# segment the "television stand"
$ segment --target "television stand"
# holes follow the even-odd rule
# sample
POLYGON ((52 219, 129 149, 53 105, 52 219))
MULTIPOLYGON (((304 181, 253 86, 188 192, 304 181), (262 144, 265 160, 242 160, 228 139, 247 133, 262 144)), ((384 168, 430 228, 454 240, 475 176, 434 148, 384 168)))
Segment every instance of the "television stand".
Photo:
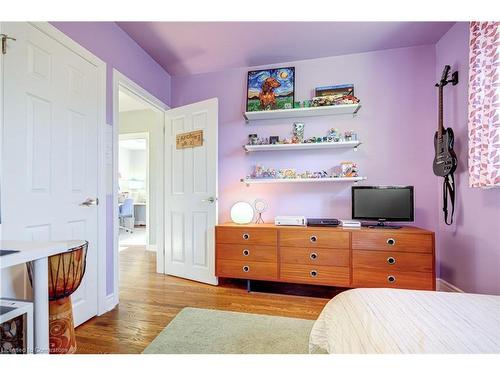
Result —
POLYGON ((400 229, 403 227, 401 226, 385 224, 387 223, 383 221, 378 221, 377 224, 375 224, 363 222, 361 224, 362 227, 366 227, 372 229, 400 229))

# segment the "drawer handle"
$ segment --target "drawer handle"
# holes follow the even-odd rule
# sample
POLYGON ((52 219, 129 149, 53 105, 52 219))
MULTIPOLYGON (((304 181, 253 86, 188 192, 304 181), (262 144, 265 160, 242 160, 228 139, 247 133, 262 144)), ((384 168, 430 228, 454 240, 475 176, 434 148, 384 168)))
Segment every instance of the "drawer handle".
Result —
POLYGON ((396 259, 393 257, 388 257, 387 259, 387 263, 391 265, 395 264, 396 263, 396 259))
POLYGON ((245 256, 249 256, 250 252, 248 249, 244 249, 243 251, 243 255, 245 256))
POLYGON ((319 273, 315 270, 311 270, 310 272, 310 276, 312 277, 316 277, 318 274, 319 273))
POLYGON ((248 240, 250 237, 251 236, 247 233, 244 233, 242 237, 243 237, 244 240, 248 240))
POLYGON ((314 235, 310 237, 310 241, 311 243, 315 243, 317 240, 317 236, 314 235))
POLYGON ((387 244, 392 246, 393 245, 397 244, 396 243, 395 239, 391 238, 388 238, 386 241, 387 244))
POLYGON ((243 266, 243 271, 245 272, 249 272, 250 268, 249 266, 243 266))
POLYGON ((396 277, 392 275, 390 275, 387 277, 387 281, 390 283, 394 283, 396 281, 396 277))
POLYGON ((312 260, 316 260, 318 256, 317 253, 313 253, 315 252, 311 253, 310 254, 310 259, 312 260))

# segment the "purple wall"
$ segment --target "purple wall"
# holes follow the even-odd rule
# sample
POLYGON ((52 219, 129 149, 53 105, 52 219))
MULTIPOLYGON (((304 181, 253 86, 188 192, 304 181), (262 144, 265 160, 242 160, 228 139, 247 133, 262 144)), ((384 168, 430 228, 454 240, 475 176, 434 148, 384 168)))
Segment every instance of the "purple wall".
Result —
POLYGON ((355 93, 361 100, 363 105, 357 117, 347 116, 305 118, 305 136, 324 135, 328 128, 334 127, 344 130, 352 129, 358 132, 362 144, 357 152, 347 150, 253 153, 245 155, 241 146, 246 143, 248 133, 257 133, 261 136, 276 135, 290 137, 292 119, 265 121, 245 125, 242 115, 244 110, 247 68, 183 77, 172 77, 172 103, 174 107, 213 97, 219 97, 219 222, 230 221, 229 213, 231 205, 239 200, 252 201, 257 198, 265 198, 270 208, 264 215, 265 221, 272 221, 275 215, 305 215, 311 217, 329 217, 350 218, 350 183, 340 183, 277 185, 254 185, 247 187, 239 182, 257 163, 276 168, 292 167, 298 170, 317 170, 328 169, 342 161, 351 160, 359 162, 360 174, 368 177, 367 185, 414 185, 416 189, 416 224, 432 230, 436 228, 436 182, 432 173, 432 142, 435 119, 435 54, 434 45, 430 45, 279 64, 283 66, 296 66, 296 101, 311 98, 314 87, 342 83, 355 83, 355 93))
POLYGON ((457 206, 455 224, 447 227, 442 221, 440 182, 438 187, 439 205, 437 212, 439 223, 437 238, 437 258, 442 278, 452 283, 467 292, 500 294, 500 189, 488 189, 469 188, 467 164, 468 144, 467 116, 469 32, 468 23, 457 23, 448 31, 436 45, 436 80, 439 80, 443 66, 447 64, 451 65, 453 71, 458 69, 460 76, 460 83, 454 87, 450 85, 445 88, 444 105, 444 122, 446 127, 451 126, 455 134, 456 151, 459 157, 459 164, 456 174, 457 206))
MULTIPOLYGON (((51 24, 101 59, 107 64, 106 83, 106 120, 108 124, 113 125, 113 69, 116 69, 149 92, 168 105, 170 105, 171 91, 171 76, 161 67, 132 39, 119 27, 113 22, 51 22, 51 24)), ((106 252, 107 270, 107 279, 106 288, 108 296, 114 290, 113 245, 112 195, 108 194, 106 198, 107 222, 106 252)))

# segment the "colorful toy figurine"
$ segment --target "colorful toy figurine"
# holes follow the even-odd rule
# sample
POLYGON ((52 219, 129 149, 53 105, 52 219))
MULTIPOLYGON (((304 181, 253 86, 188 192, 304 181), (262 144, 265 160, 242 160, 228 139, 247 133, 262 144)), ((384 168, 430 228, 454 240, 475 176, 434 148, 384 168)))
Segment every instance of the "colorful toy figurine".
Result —
POLYGON ((340 134, 337 128, 331 128, 328 132, 327 136, 331 138, 333 142, 339 142, 340 140, 340 134))
POLYGON ((302 143, 304 139, 304 132, 305 124, 300 122, 294 122, 293 125, 293 131, 292 129, 294 143, 302 143))
POLYGON ((340 164, 341 170, 341 176, 344 177, 357 177, 358 175, 358 171, 357 164, 353 162, 343 162, 340 164))

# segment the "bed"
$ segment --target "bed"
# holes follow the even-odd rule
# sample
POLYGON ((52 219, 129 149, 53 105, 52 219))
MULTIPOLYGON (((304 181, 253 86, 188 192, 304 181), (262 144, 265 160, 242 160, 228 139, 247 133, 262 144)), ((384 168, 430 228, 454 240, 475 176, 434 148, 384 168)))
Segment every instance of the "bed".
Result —
POLYGON ((339 294, 326 305, 314 325, 310 336, 309 351, 315 353, 396 353, 500 353, 500 296, 394 289, 352 289, 339 294))

